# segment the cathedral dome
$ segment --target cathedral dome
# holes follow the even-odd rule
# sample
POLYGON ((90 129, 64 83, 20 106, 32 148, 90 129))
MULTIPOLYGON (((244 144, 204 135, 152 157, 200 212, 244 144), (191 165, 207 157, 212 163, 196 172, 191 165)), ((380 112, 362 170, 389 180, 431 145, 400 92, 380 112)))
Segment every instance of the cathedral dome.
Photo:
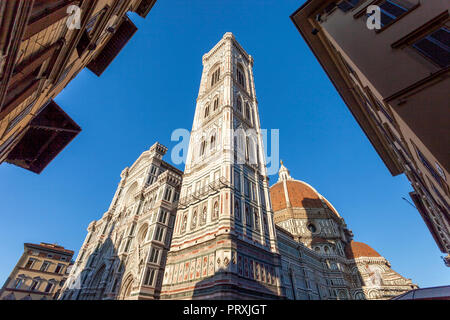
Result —
POLYGON ((381 255, 367 244, 360 242, 351 241, 346 247, 345 252, 348 259, 353 259, 361 257, 381 257, 381 255))
POLYGON ((289 207, 296 208, 315 209, 328 208, 335 216, 340 217, 340 216, 328 200, 319 193, 311 186, 303 181, 295 180, 289 175, 289 172, 282 163, 279 174, 280 180, 270 188, 270 194, 273 210, 275 212, 285 209, 289 207))

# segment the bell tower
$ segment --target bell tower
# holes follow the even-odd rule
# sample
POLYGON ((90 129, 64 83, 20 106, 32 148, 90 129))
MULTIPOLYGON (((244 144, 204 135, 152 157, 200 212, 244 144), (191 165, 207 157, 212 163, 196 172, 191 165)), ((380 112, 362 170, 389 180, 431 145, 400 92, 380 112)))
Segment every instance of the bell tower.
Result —
POLYGON ((227 33, 203 58, 203 71, 192 129, 171 248, 168 254, 161 295, 161 299, 189 299, 193 298, 208 299, 272 299, 280 297, 280 257, 278 252, 265 163, 259 116, 252 69, 254 60, 238 43, 232 33, 227 33))

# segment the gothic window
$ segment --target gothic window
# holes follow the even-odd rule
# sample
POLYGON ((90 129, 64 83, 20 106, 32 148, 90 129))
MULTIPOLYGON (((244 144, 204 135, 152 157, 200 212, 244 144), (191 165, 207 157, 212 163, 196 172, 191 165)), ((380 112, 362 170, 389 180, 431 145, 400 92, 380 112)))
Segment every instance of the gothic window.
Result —
POLYGON ((219 81, 220 77, 220 67, 218 68, 212 73, 211 80, 211 87, 212 87, 219 81))
POLYGON ((254 222, 255 228, 258 232, 260 228, 259 219, 259 215, 257 211, 257 209, 253 208, 254 218, 254 222))
POLYGON ((201 219, 202 224, 206 223, 207 217, 207 206, 204 206, 203 209, 201 219))
POLYGON ((172 193, 172 188, 168 187, 167 186, 164 196, 164 200, 169 201, 170 201, 172 193))
POLYGON ((164 228, 163 228, 160 226, 159 225, 156 229, 155 236, 155 240, 158 241, 162 241, 163 236, 164 232, 164 228))
POLYGON ((205 108, 204 114, 204 118, 207 118, 209 115, 209 104, 207 104, 205 108))
POLYGON ((250 106, 247 102, 245 105, 245 116, 251 123, 251 118, 250 114, 251 114, 250 110, 250 106))
POLYGON ((162 211, 161 209, 159 218, 158 222, 165 224, 167 219, 167 213, 168 215, 167 211, 163 210, 162 211))
POLYGON ((240 112, 242 112, 242 99, 239 95, 237 99, 237 103, 236 107, 237 105, 237 110, 240 112))
POLYGON ((214 150, 215 148, 216 136, 215 134, 211 136, 210 147, 211 150, 214 150))
POLYGON ((205 154, 206 146, 207 145, 206 141, 202 141, 200 149, 200 156, 203 156, 205 154))
POLYGON ((250 196, 250 183, 248 179, 246 178, 244 178, 244 193, 247 198, 250 196))
POLYGON ((240 176, 239 172, 235 171, 234 174, 234 184, 235 190, 240 191, 241 188, 240 183, 240 176))
POLYGON ((218 201, 215 201, 213 207, 213 213, 212 217, 213 219, 217 219, 219 215, 219 206, 218 201))
POLYGON ((138 238, 139 239, 139 243, 143 243, 145 241, 148 231, 148 227, 146 223, 145 225, 141 227, 138 238))
POLYGON ((158 261, 158 259, 160 251, 159 249, 153 247, 151 250, 151 252, 149 258, 149 262, 153 263, 157 263, 158 261))
POLYGON ((237 67, 237 80, 240 85, 244 87, 245 87, 245 81, 244 72, 241 66, 239 64, 237 67))
POLYGON ((263 214, 264 231, 267 235, 269 231, 268 229, 268 225, 267 218, 266 214, 263 214))
POLYGON ((147 268, 144 279, 144 285, 152 286, 154 281, 155 277, 156 270, 152 268, 147 268))
POLYGON ((234 208, 235 212, 235 218, 238 220, 240 220, 241 215, 240 210, 241 210, 240 208, 240 204, 238 200, 235 200, 235 204, 234 208))
POLYGON ((213 111, 216 111, 218 109, 219 103, 219 99, 218 97, 216 98, 215 99, 213 103, 213 111))
POLYGON ((260 187, 260 196, 261 206, 264 207, 265 207, 266 204, 265 201, 264 191, 262 187, 260 187))
POLYGON ((251 216, 250 214, 248 204, 247 206, 246 204, 245 209, 246 225, 250 227, 251 227, 252 223, 251 220, 251 216))
POLYGON ((191 225, 191 229, 194 230, 196 228, 197 222, 197 210, 194 210, 192 217, 191 225))

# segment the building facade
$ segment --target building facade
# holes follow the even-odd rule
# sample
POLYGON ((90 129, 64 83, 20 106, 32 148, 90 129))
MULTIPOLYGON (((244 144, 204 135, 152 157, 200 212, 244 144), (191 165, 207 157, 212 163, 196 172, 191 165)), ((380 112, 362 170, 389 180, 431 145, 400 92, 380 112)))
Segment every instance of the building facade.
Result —
POLYGON ((76 260, 69 278, 64 288, 62 299, 89 300, 118 299, 136 300, 140 299, 159 299, 167 254, 171 241, 182 176, 182 172, 161 159, 168 149, 157 142, 151 148, 143 153, 130 168, 124 169, 116 192, 109 208, 104 214, 102 218, 89 224, 88 233, 76 260))
POLYGON ((39 174, 56 156, 82 129, 59 107, 53 99, 85 66, 99 77, 134 34, 137 29, 125 13, 132 11, 143 17, 147 15, 156 0, 102 0, 98 1, 66 0, 49 1, 45 0, 9 0, 0 2, 0 163, 8 162, 39 174))
POLYGON ((162 288, 161 299, 237 299, 245 298, 262 299, 274 299, 280 296, 279 270, 280 262, 270 204, 268 182, 264 158, 260 123, 252 69, 254 60, 240 45, 231 33, 226 33, 210 52, 203 56, 203 70, 192 129, 177 215, 162 288))
POLYGON ((409 0, 354 0, 336 1, 309 0, 290 17, 319 61, 346 104, 392 175, 405 174, 414 189, 410 196, 441 251, 447 255, 445 261, 450 267, 450 189, 448 180, 450 160, 448 147, 450 143, 450 129, 448 101, 450 50, 449 2, 444 0, 429 1, 409 0), (373 28, 373 21, 380 21, 379 28, 373 28))
POLYGON ((280 169, 278 182, 271 186, 270 191, 271 199, 277 231, 278 246, 282 261, 281 281, 284 295, 287 299, 304 300, 357 300, 388 299, 404 293, 418 287, 409 279, 405 278, 392 270, 389 262, 377 252, 366 244, 353 241, 353 233, 348 228, 345 221, 329 201, 311 186, 305 182, 293 179, 286 167, 282 164, 280 169))
POLYGON ((326 299, 386 299, 417 287, 412 282, 393 271, 387 260, 367 245, 352 241, 353 235, 338 212, 326 199, 310 186, 291 177, 287 168, 282 165, 279 174, 279 181, 269 189, 264 158, 260 124, 252 71, 253 60, 239 44, 231 33, 226 33, 216 46, 203 57, 203 71, 184 173, 161 160, 167 149, 158 143, 142 154, 132 167, 123 171, 121 181, 109 209, 101 219, 90 223, 87 236, 63 291, 62 299, 326 299))
POLYGON ((72 263, 72 257, 74 252, 56 244, 40 243, 41 244, 24 243, 24 252, 0 291, 0 300, 47 300, 58 299, 62 288, 69 274, 72 263))

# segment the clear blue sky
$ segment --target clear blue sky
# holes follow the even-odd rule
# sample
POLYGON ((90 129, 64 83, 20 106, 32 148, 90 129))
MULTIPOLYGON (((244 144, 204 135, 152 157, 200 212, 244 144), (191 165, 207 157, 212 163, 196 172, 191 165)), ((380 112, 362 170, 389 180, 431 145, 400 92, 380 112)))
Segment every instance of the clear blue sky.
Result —
MULTIPOLYGON (((0 286, 7 277, 22 253, 24 242, 56 242, 77 252, 85 238, 87 225, 93 220, 99 219, 108 208, 124 167, 131 165, 139 155, 157 141, 171 148, 176 144, 169 139, 175 128, 191 128, 202 68, 202 55, 211 49, 227 31, 233 32, 240 43, 255 59, 254 72, 262 127, 280 129, 280 154, 292 176, 310 183, 337 208, 355 234, 355 240, 368 243, 390 261, 394 269, 423 287, 450 283, 450 270, 443 265, 440 253, 418 212, 402 199, 412 190, 405 176, 392 177, 355 121, 289 18, 304 1, 267 1, 257 0, 197 1, 158 1, 145 20, 133 14, 131 18, 140 29, 100 78, 85 69, 54 100, 84 129, 39 176, 9 164, 0 164, 0 192, 2 196, 0 232, 0 286)), ((276 182, 277 176, 271 176, 271 183, 276 182)))

